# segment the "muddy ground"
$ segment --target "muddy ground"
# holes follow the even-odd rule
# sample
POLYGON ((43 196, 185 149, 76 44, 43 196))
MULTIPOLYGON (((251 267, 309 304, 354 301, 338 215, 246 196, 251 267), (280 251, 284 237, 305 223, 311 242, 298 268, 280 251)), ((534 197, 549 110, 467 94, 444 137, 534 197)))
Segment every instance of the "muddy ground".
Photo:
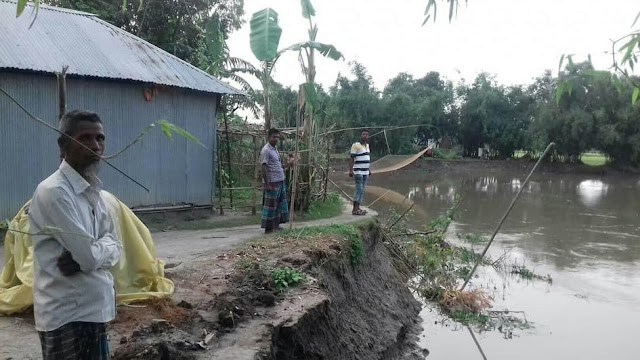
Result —
POLYGON ((168 270, 168 276, 176 282, 177 290, 173 300, 154 301, 141 307, 124 307, 111 327, 115 350, 114 359, 345 359, 423 359, 425 353, 413 346, 419 329, 418 322, 419 304, 405 286, 405 281, 394 268, 378 235, 376 226, 363 225, 363 254, 360 264, 354 265, 351 254, 351 237, 342 233, 305 235, 301 232, 259 239, 233 251, 208 259, 200 260, 168 270), (270 273, 273 269, 286 267, 305 273, 306 279, 303 285, 279 292, 270 273))
MULTIPOLYGON (((176 292, 173 298, 119 307, 116 320, 110 325, 109 336, 115 359, 373 359, 419 358, 423 352, 412 347, 418 330, 417 319, 420 307, 390 263, 376 237, 365 234, 366 251, 361 266, 353 267, 350 262, 348 241, 343 234, 304 236, 305 226, 329 224, 337 225, 364 219, 347 214, 335 219, 299 224, 300 228, 280 236, 262 237, 258 229, 244 228, 192 231, 173 231, 154 234, 159 257, 168 259, 166 275, 176 283, 176 292), (306 274, 304 285, 281 291, 275 287, 271 274, 273 268, 293 268, 306 274)), ((15 317, 0 317, 0 359, 40 359, 39 341, 33 327, 33 318, 30 313, 15 317)), ((370 211, 369 219, 376 214, 370 211)))

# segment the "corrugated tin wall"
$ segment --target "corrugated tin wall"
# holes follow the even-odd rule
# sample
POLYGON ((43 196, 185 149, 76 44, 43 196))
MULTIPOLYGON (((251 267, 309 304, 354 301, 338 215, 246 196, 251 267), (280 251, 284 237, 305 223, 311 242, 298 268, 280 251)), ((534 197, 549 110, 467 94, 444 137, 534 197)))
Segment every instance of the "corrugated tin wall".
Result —
MULTIPOLYGON (((107 154, 112 154, 125 146, 138 136, 145 126, 159 119, 164 119, 184 128, 205 144, 205 148, 177 136, 170 140, 163 135, 159 128, 153 130, 141 141, 111 162, 126 173, 150 189, 149 193, 114 170, 103 164, 100 175, 105 184, 105 189, 113 193, 130 207, 158 205, 176 205, 186 203, 198 205, 212 204, 215 154, 215 119, 216 99, 214 95, 173 88, 157 89, 151 101, 147 102, 144 96, 145 85, 135 83, 107 81, 87 78, 67 78, 67 106, 69 110, 78 108, 97 112, 103 120, 107 137, 107 154)), ((38 183, 52 173, 59 164, 56 140, 57 134, 32 120, 5 96, 0 93, 0 121, 2 128, 0 135, 0 218, 11 218, 30 197, 38 183)), ((37 116, 52 125, 57 126, 57 95, 56 77, 52 75, 25 73, 0 72, 0 85, 37 116)))

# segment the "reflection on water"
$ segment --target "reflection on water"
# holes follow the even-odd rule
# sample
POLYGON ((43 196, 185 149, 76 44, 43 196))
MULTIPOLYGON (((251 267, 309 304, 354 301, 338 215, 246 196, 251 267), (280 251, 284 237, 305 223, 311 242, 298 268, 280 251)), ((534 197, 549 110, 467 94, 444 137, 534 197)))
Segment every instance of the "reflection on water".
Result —
MULTIPOLYGON (((585 176, 557 175, 537 175, 526 187, 490 251, 494 259, 510 249, 510 256, 542 275, 550 274, 554 281, 551 287, 541 283, 509 280, 501 274, 486 269, 474 285, 498 290, 494 308, 526 311, 528 319, 535 324, 533 329, 519 332, 513 340, 505 340, 500 334, 490 333, 479 334, 478 339, 489 359, 562 359, 569 358, 592 359, 640 359, 640 343, 636 338, 640 331, 640 182, 635 178, 608 177, 599 179, 585 176)), ((420 228, 452 205, 457 194, 462 197, 457 220, 450 229, 451 235, 471 233, 489 235, 516 193, 520 190, 526 174, 473 172, 455 175, 409 172, 372 178, 372 186, 393 191, 396 198, 409 198, 419 210, 409 221, 409 227, 420 228)), ((426 308, 423 312, 425 331, 421 344, 430 349, 432 359, 470 359, 481 358, 467 331, 451 331, 450 327, 434 324, 439 318, 436 312, 426 308)), ((396 205, 383 199, 372 207, 383 216, 389 216, 396 205)), ((368 192, 365 204, 376 199, 368 192)))
POLYGON ((577 186, 577 190, 581 200, 582 200, 583 204, 589 207, 595 207, 603 196, 606 196, 609 186, 609 185, 600 180, 584 180, 577 186))

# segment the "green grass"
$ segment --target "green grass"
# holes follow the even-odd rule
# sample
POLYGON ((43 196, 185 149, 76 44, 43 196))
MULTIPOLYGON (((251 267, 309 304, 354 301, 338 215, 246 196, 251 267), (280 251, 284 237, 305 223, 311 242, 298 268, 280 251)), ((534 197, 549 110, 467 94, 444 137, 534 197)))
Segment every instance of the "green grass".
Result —
POLYGON ((478 244, 485 243, 489 240, 485 237, 477 234, 466 234, 460 238, 463 240, 463 241, 473 245, 478 244))
POLYGON ((602 166, 606 164, 607 163, 607 159, 605 155, 601 153, 592 152, 583 153, 580 159, 583 164, 591 166, 602 166))
POLYGON ((515 159, 520 159, 526 155, 527 153, 528 152, 521 150, 517 150, 519 151, 515 151, 513 157, 515 159))
POLYGON ((298 229, 286 229, 276 234, 281 238, 294 238, 300 240, 312 240, 321 237, 325 237, 332 238, 336 240, 341 240, 348 244, 351 265, 355 268, 362 264, 364 257, 364 245, 359 228, 363 224, 372 222, 369 220, 364 220, 360 222, 349 224, 339 224, 319 226, 309 227, 298 229))
MULTIPOLYGON (((261 208, 257 207, 257 215, 251 215, 245 214, 241 215, 237 214, 228 216, 215 216, 205 219, 178 221, 154 220, 146 221, 145 224, 151 232, 157 232, 169 229, 172 230, 200 230, 219 229, 255 225, 259 225, 261 221, 260 214, 261 208)), ((309 211, 305 213, 296 213, 294 217, 295 221, 312 221, 336 217, 342 214, 344 204, 340 196, 334 193, 328 193, 326 201, 319 200, 312 202, 309 211)))
POLYGON ((359 239, 360 233, 355 224, 333 224, 331 225, 306 227, 299 229, 286 229, 277 233, 277 237, 292 237, 305 240, 311 239, 320 236, 330 236, 339 238, 345 240, 350 240, 359 239))
POLYGON ((449 149, 437 148, 433 149, 433 158, 437 159, 448 160, 453 160, 462 159, 462 152, 460 148, 456 147, 449 149))
POLYGON ((328 193, 327 196, 326 201, 320 200, 313 202, 310 206, 308 212, 302 215, 304 219, 310 221, 335 217, 341 215, 343 210, 344 204, 342 198, 338 194, 334 193, 328 193))
POLYGON ((449 315, 453 320, 458 322, 464 325, 471 325, 483 329, 487 329, 491 328, 492 324, 491 318, 485 314, 480 314, 467 311, 457 310, 450 313, 449 315))
POLYGON ((364 257, 364 245, 362 239, 359 237, 352 237, 350 240, 350 259, 352 267, 356 267, 362 264, 362 261, 364 257))
POLYGON ((282 292, 291 287, 299 285, 306 281, 306 275, 298 270, 287 267, 283 268, 276 268, 271 272, 271 276, 274 281, 276 289, 280 292, 282 292))
POLYGON ((259 213, 255 215, 248 215, 226 216, 214 217, 210 219, 189 220, 181 221, 163 221, 165 220, 149 221, 145 222, 145 224, 151 232, 158 232, 166 230, 188 230, 192 231, 197 230, 204 230, 226 228, 254 225, 260 224, 260 217, 259 213))
POLYGON ((514 264, 511 268, 511 274, 516 275, 526 280, 539 280, 551 283, 553 282, 552 277, 549 275, 544 276, 536 274, 534 271, 527 268, 523 265, 514 264))

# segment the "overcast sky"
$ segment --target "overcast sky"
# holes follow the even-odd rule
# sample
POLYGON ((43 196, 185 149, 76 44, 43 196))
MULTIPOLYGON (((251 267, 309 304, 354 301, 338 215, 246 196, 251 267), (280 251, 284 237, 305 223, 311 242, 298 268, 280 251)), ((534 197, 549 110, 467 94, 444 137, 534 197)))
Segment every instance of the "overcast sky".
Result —
MULTIPOLYGON (((401 72, 407 72, 419 78, 430 71, 437 71, 454 81, 464 78, 470 82, 480 72, 485 71, 496 75, 499 81, 509 84, 528 83, 546 69, 557 70, 560 56, 565 53, 576 53, 576 61, 591 54, 596 67, 606 68, 611 64, 611 56, 605 53, 611 46, 610 39, 627 34, 640 8, 638 0, 611 0, 607 2, 578 0, 471 0, 460 6, 457 17, 449 24, 447 2, 440 0, 437 22, 422 26, 423 14, 428 0, 313 0, 319 32, 318 41, 335 45, 345 56, 345 61, 320 60, 317 64, 317 81, 328 87, 333 84, 338 73, 348 74, 348 62, 355 60, 365 65, 378 88, 382 89, 389 79, 401 72)), ((281 48, 293 43, 306 40, 308 23, 302 18, 299 0, 245 0, 246 25, 230 37, 229 44, 231 54, 258 64, 249 47, 249 20, 254 12, 269 6, 277 11, 283 32, 280 44, 281 48)), ((295 53, 291 53, 280 59, 275 71, 276 80, 288 86, 296 85, 304 81, 295 53)))

